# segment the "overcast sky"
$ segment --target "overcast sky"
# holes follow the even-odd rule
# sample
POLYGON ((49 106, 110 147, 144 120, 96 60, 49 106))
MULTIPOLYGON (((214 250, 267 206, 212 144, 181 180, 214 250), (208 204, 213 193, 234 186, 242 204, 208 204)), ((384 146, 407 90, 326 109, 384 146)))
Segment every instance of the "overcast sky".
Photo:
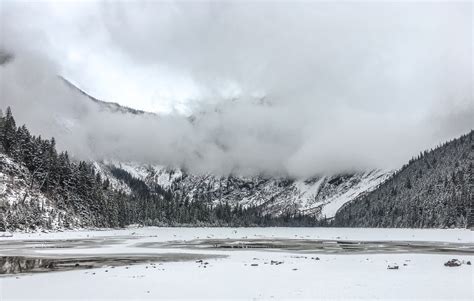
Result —
MULTIPOLYGON (((43 117, 31 111, 30 101, 43 102, 66 124, 73 124, 85 139, 80 147, 70 141, 63 146, 89 156, 109 157, 120 153, 123 159, 138 160, 154 158, 162 164, 188 164, 203 170, 228 172, 240 168, 254 172, 280 172, 303 176, 320 172, 375 168, 396 168, 419 151, 474 128, 473 69, 473 2, 396 2, 240 1, 190 2, 130 1, 80 2, 6 1, 1 3, 1 49, 15 54, 15 60, 2 68, 2 105, 16 104, 21 118, 49 134, 59 135, 46 112, 43 117), (117 143, 114 149, 95 144, 84 150, 90 141, 106 141, 123 133, 123 140, 130 140, 133 133, 117 126, 117 134, 110 129, 101 132, 87 126, 84 119, 70 118, 72 97, 45 77, 56 74, 63 75, 94 96, 134 108, 160 113, 168 123, 157 125, 141 140, 132 139, 140 147, 151 140, 160 140, 151 153, 128 150, 129 146, 117 143), (183 115, 201 116, 191 129, 185 124, 183 115), (172 154, 171 150, 178 142, 186 144, 181 155, 172 154)), ((117 125, 134 127, 122 121, 117 125)))

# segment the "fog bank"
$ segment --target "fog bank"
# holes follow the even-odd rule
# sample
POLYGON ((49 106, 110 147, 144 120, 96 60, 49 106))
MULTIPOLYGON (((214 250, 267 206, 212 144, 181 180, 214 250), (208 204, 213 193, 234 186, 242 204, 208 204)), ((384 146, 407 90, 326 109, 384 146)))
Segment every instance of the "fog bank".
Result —
POLYGON ((11 106, 19 123, 25 123, 36 134, 55 137, 59 147, 82 159, 109 159, 178 166, 197 172, 288 175, 296 177, 378 168, 396 168, 421 151, 474 129, 472 3, 399 3, 247 2, 99 2, 72 3, 4 1, 1 6, 1 51, 12 55, 0 65, 0 107, 11 106), (157 112, 156 116, 113 113, 103 109, 58 79, 58 75, 64 76, 95 97, 139 109, 157 112))

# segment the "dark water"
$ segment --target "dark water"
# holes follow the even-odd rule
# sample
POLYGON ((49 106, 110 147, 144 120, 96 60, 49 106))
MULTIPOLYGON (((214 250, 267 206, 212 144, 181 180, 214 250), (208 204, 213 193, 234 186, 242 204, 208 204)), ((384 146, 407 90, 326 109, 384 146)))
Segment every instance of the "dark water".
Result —
POLYGON ((202 260, 211 258, 224 257, 224 256, 215 255, 172 253, 166 253, 164 254, 158 254, 148 255, 144 254, 136 255, 115 255, 106 254, 99 256, 85 256, 63 257, 39 257, 17 256, 4 256, 0 257, 0 275, 6 275, 30 273, 36 273, 58 271, 65 271, 77 269, 87 269, 103 267, 109 267, 128 266, 136 264, 150 264, 151 267, 155 267, 156 263, 198 260, 202 260))
POLYGON ((102 237, 100 238, 74 239, 43 240, 0 240, 0 251, 5 252, 3 251, 16 250, 23 250, 27 249, 31 250, 40 249, 68 249, 73 248, 77 249, 94 248, 98 248, 106 246, 116 245, 124 242, 125 240, 136 239, 136 237, 102 237))
POLYGON ((474 243, 423 242, 403 241, 355 241, 333 240, 293 239, 201 239, 186 241, 148 242, 137 242, 131 245, 130 254, 101 254, 87 255, 81 254, 81 249, 100 248, 107 246, 113 246, 125 242, 130 243, 131 237, 104 237, 93 239, 49 240, 10 240, 0 241, 0 275, 7 275, 96 268, 101 267, 108 267, 127 266, 137 264, 146 264, 155 265, 155 263, 200 260, 221 257, 226 255, 179 253, 153 253, 153 249, 217 250, 223 251, 244 250, 281 251, 297 253, 332 254, 384 254, 407 253, 432 254, 474 255, 474 243), (78 249, 77 255, 56 254, 44 255, 38 255, 37 250, 45 251, 59 249, 78 249), (133 248, 149 248, 150 254, 133 253, 133 248))
POLYGON ((474 244, 470 243, 421 242, 399 241, 354 241, 332 240, 292 239, 204 239, 179 242, 159 243, 144 243, 136 245, 141 247, 178 248, 227 250, 257 249, 276 250, 299 252, 341 254, 356 253, 410 253, 474 255, 474 244))

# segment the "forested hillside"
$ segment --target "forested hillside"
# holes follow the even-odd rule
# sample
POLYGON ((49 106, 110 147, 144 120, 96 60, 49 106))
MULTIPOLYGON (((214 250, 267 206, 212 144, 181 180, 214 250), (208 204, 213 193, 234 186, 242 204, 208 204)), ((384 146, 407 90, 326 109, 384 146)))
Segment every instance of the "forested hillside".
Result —
POLYGON ((374 191, 356 199, 340 209, 335 217, 334 225, 339 226, 362 227, 418 227, 422 228, 435 227, 464 227, 473 225, 472 215, 473 191, 474 131, 470 133, 446 143, 430 151, 425 151, 411 161, 374 191))
POLYGON ((472 193, 473 132, 445 144, 432 151, 422 153, 393 175, 377 171, 351 175, 316 178, 311 181, 298 181, 287 179, 240 178, 231 176, 223 179, 209 175, 186 175, 177 170, 126 165, 107 165, 103 163, 78 161, 71 159, 67 152, 57 152, 54 139, 45 139, 31 135, 26 126, 17 127, 10 108, 0 115, 0 230, 77 228, 82 227, 121 227, 132 224, 153 225, 265 226, 307 226, 326 225, 324 210, 349 202, 339 210, 333 222, 337 226, 382 227, 465 227, 471 223, 472 193), (369 192, 380 183, 377 189, 369 192))
POLYGON ((259 207, 251 207, 231 206, 225 202, 217 205, 201 200, 176 199, 172 193, 156 184, 150 187, 141 180, 133 177, 126 171, 116 168, 112 169, 113 175, 132 189, 129 193, 114 189, 107 178, 103 178, 95 169, 93 163, 71 160, 67 152, 56 152, 55 139, 45 139, 31 135, 26 126, 18 127, 9 107, 4 115, 0 114, 0 230, 68 228, 81 227, 121 227, 131 224, 154 225, 235 225, 239 226, 260 225, 313 225, 317 223, 314 217, 288 212, 276 217, 262 213, 259 207))
POLYGON ((0 228, 9 229, 80 227, 88 226, 101 227, 112 227, 124 224, 127 213, 126 203, 120 195, 108 188, 108 183, 95 174, 91 165, 85 162, 73 162, 69 157, 67 152, 57 153, 54 139, 45 139, 31 135, 25 125, 18 127, 9 107, 5 116, 0 118, 0 145, 2 156, 1 172, 3 177, 3 190, 0 196, 0 228))
POLYGON ((94 166, 103 178, 109 179, 112 186, 127 193, 132 190, 132 186, 136 186, 136 179, 146 189, 153 190, 157 187, 173 195, 174 200, 191 202, 195 201, 204 202, 217 205, 228 204, 233 208, 237 206, 248 208, 252 207, 259 208, 262 213, 277 216, 292 212, 315 216, 320 220, 333 218, 337 210, 345 203, 375 188, 391 175, 391 171, 379 170, 342 174, 328 174, 296 179, 283 176, 255 175, 250 176, 234 175, 218 175, 210 173, 193 173, 181 168, 157 165, 143 164, 135 162, 96 162, 94 166), (125 171, 134 177, 129 186, 122 178, 117 178, 125 171))

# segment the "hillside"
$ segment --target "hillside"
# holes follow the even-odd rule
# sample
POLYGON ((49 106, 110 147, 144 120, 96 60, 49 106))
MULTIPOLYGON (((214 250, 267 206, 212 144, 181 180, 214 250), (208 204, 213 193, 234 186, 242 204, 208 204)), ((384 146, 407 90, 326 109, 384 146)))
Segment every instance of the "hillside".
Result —
POLYGON ((417 158, 413 159, 374 191, 358 198, 346 205, 335 215, 334 226, 364 227, 409 227, 430 228, 461 227, 472 226, 473 184, 474 140, 474 130, 470 133, 446 143, 433 150, 421 153, 417 158))
POLYGON ((45 139, 36 136, 32 136, 26 126, 18 127, 9 107, 5 116, 0 116, 0 230, 73 228, 82 227, 112 227, 124 225, 127 212, 125 201, 118 193, 108 188, 109 184, 94 173, 91 165, 86 162, 71 160, 67 152, 57 153, 55 139, 45 139))
POLYGON ((333 175, 321 175, 306 179, 260 176, 246 177, 234 175, 220 176, 209 174, 193 174, 177 168, 126 162, 86 162, 70 159, 67 152, 57 153, 55 146, 55 140, 32 136, 25 126, 17 127, 10 109, 0 120, 0 229, 49 229, 95 227, 122 227, 130 224, 157 225, 258 226, 307 226, 324 225, 335 216, 333 223, 338 226, 403 227, 463 227, 467 225, 472 196, 472 133, 447 143, 432 151, 423 153, 396 173, 378 170, 356 173, 333 175))
POLYGON ((150 188, 158 186, 170 192, 176 200, 201 201, 217 204, 228 204, 232 206, 256 207, 264 213, 274 216, 280 216, 290 212, 315 216, 319 219, 332 218, 340 207, 347 202, 373 189, 387 178, 392 173, 385 171, 377 170, 350 174, 318 176, 306 179, 294 179, 282 177, 278 178, 261 176, 246 177, 233 175, 225 176, 217 176, 210 174, 195 174, 187 173, 181 169, 122 162, 111 162, 107 163, 95 163, 95 168, 104 178, 108 178, 116 188, 126 193, 132 190, 117 177, 117 172, 111 174, 111 170, 121 170, 142 181, 150 188))
POLYGON ((0 231, 9 230, 32 230, 95 227, 101 228, 120 227, 132 224, 151 225, 264 226, 310 226, 318 223, 314 216, 287 210, 278 216, 270 215, 257 206, 232 206, 227 202, 213 203, 203 199, 181 199, 168 187, 162 187, 157 183, 151 185, 133 176, 123 169, 110 167, 106 172, 97 170, 98 165, 93 162, 78 161, 70 158, 67 152, 57 152, 54 138, 44 139, 38 136, 32 136, 26 126, 17 127, 11 111, 8 107, 5 117, 0 114, 0 231))
MULTIPOLYGON (((243 177, 238 175, 218 176, 211 174, 193 174, 178 168, 129 162, 108 161, 110 162, 94 162, 95 171, 103 177, 108 179, 114 188, 127 194, 133 193, 133 189, 119 177, 124 173, 128 173, 127 177, 132 177, 145 183, 151 191, 158 186, 172 194, 174 199, 178 201, 196 201, 209 203, 214 205, 227 204, 233 207, 240 206, 246 208, 255 207, 263 213, 275 216, 282 216, 289 212, 299 214, 315 216, 320 220, 333 217, 338 209, 347 202, 373 189, 387 178, 392 172, 384 170, 373 170, 355 173, 322 175, 301 179, 282 177, 259 176, 243 177)), ((120 106, 111 102, 103 102, 85 92, 66 79, 60 77, 68 87, 84 96, 88 100, 100 105, 99 109, 106 109, 114 113, 146 114, 158 118, 157 115, 120 106)), ((193 123, 200 118, 206 117, 205 112, 198 116, 192 116, 188 119, 193 123)))

